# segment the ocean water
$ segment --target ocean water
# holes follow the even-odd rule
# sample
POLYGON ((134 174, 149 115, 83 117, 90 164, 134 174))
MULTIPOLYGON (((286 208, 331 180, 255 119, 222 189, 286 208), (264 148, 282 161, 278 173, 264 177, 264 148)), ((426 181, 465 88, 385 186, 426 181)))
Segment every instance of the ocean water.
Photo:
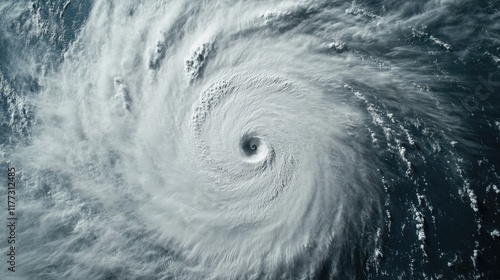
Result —
POLYGON ((5 0, 0 3, 0 152, 1 182, 0 279, 499 279, 500 252, 500 1, 443 0, 419 1, 99 1, 5 0))

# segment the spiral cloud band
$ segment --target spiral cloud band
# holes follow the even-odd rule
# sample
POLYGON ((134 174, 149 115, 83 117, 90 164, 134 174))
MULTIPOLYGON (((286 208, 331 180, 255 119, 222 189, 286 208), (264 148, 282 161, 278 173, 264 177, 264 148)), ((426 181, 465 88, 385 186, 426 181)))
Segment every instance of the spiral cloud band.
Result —
POLYGON ((19 257, 29 269, 17 274, 28 279, 186 279, 359 279, 374 274, 405 278, 429 260, 447 260, 434 277, 455 275, 460 259, 471 259, 467 266, 476 276, 480 242, 470 244, 477 250, 461 254, 433 245, 448 219, 433 206, 446 189, 452 202, 467 205, 459 215, 480 232, 482 227, 477 197, 487 197, 472 188, 461 152, 454 146, 476 147, 466 140, 465 120, 457 118, 454 103, 442 88, 443 82, 465 88, 436 58, 452 56, 455 45, 438 40, 440 33, 422 24, 442 17, 453 1, 423 1, 427 4, 397 5, 391 2, 376 8, 365 2, 323 1, 94 1, 90 4, 50 1, 46 10, 34 2, 29 8, 11 2, 0 10, 9 10, 9 17, 1 22, 18 21, 32 14, 25 23, 12 26, 26 38, 40 38, 38 47, 17 55, 24 67, 12 68, 12 77, 1 74, 0 85, 9 103, 5 107, 11 116, 9 145, 1 146, 0 158, 22 171, 24 224, 19 233, 26 238, 19 257), (33 94, 16 95, 6 81, 25 78, 33 94), (409 249, 392 252, 391 245, 409 249), (74 34, 64 33, 65 28, 74 28, 74 34), (383 267, 383 260, 393 265, 383 267))
MULTIPOLYGON (((357 108, 348 105, 349 98, 330 65, 340 58, 325 58, 314 49, 315 39, 299 34, 281 36, 269 27, 284 20, 286 14, 267 12, 266 8, 253 9, 238 19, 235 10, 226 20, 214 15, 222 11, 188 2, 136 6, 123 2, 111 4, 97 2, 81 34, 66 55, 60 82, 47 82, 47 95, 40 98, 39 116, 45 125, 34 147, 40 158, 50 157, 52 165, 62 164, 79 192, 100 199, 111 214, 129 199, 141 207, 137 218, 146 222, 159 245, 172 252, 169 272, 183 279, 270 279, 309 278, 320 272, 355 274, 355 264, 340 266, 340 258, 366 260, 376 249, 376 239, 365 240, 371 247, 359 248, 367 229, 373 233, 383 223, 376 221, 379 198, 361 153, 353 144, 356 127, 363 122, 357 108), (119 195, 114 203, 107 201, 114 192, 119 195), (60 147, 71 147, 69 151, 58 151, 60 147)), ((294 4, 287 4, 286 9, 305 9, 294 4)), ((112 215, 108 223, 119 223, 112 215)), ((62 167, 50 165, 46 168, 57 170, 62 167)), ((119 237, 106 242, 121 242, 119 237)))

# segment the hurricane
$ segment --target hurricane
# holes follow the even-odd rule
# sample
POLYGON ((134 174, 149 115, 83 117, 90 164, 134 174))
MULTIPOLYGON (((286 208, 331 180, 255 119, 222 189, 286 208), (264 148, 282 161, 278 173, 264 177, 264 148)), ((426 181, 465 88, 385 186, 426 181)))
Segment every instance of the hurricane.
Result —
MULTIPOLYGON (((0 142, 0 164, 4 170, 15 170, 15 228, 2 232, 2 279, 492 279, 498 276, 499 240, 500 88, 500 9, 498 1, 440 0, 412 1, 197 1, 178 0, 8 1, 0 3, 0 83, 2 112, 0 142)), ((11 171, 2 178, 2 201, 12 194, 6 183, 14 176, 11 171)), ((1 219, 11 222, 14 211, 1 219)))

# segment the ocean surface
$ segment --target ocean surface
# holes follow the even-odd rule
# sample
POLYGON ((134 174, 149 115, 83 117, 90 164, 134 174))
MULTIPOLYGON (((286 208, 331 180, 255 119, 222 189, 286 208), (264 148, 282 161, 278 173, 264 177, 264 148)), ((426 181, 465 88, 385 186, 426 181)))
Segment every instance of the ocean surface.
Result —
POLYGON ((0 2, 0 223, 0 279, 473 279, 500 279, 500 1, 445 0, 373 1, 196 1, 124 0, 116 1, 4 0, 0 2))

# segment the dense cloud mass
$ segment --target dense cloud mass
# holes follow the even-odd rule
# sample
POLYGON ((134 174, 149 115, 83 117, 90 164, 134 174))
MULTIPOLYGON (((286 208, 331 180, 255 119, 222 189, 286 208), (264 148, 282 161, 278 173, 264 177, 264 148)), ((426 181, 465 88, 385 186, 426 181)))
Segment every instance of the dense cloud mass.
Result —
MULTIPOLYGON (((500 82, 500 7, 496 1, 353 1, 87 1, 7 1, 0 3, 0 59, 1 120, 0 151, 1 168, 16 167, 17 193, 16 272, 8 271, 2 258, 1 279, 474 279, 499 277, 499 248, 500 82)), ((1 198, 8 197, 8 188, 1 188, 1 198)), ((11 245, 1 241, 2 253, 11 245)))

